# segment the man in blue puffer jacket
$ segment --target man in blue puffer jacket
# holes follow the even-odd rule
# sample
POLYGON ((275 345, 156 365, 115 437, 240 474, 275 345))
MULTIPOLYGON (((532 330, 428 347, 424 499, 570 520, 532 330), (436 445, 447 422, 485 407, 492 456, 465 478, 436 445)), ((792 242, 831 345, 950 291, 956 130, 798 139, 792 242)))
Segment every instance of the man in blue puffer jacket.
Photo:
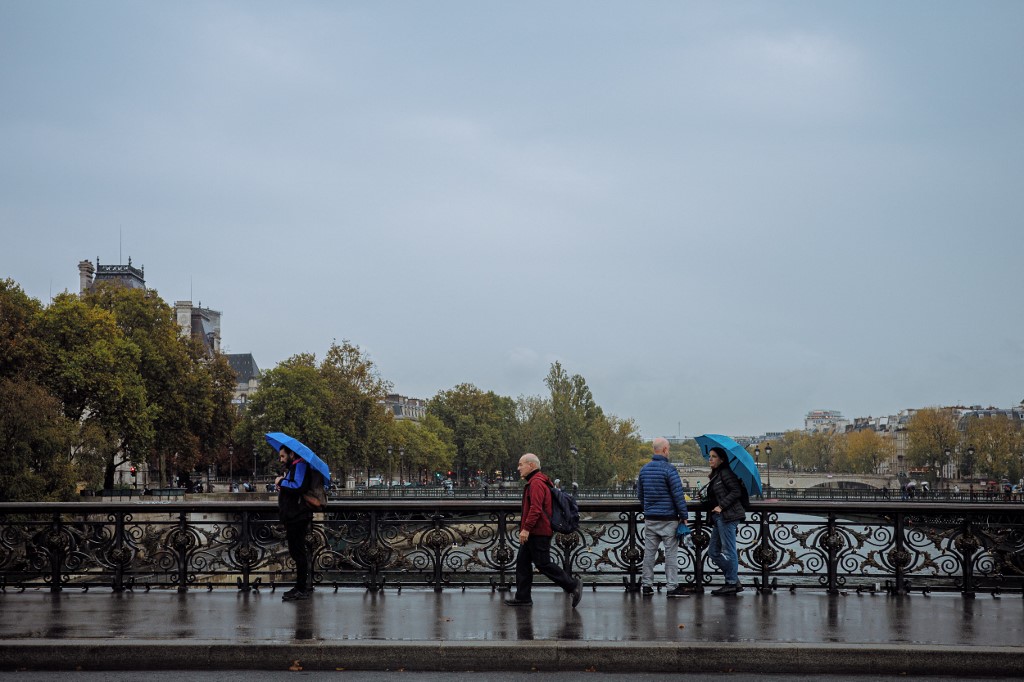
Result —
POLYGON ((677 563, 678 539, 676 533, 679 522, 687 520, 688 514, 681 481, 677 470, 668 462, 669 444, 665 438, 654 438, 652 460, 642 467, 637 481, 637 495, 643 506, 645 545, 642 573, 642 595, 653 595, 653 582, 654 566, 660 544, 664 543, 667 597, 687 597, 686 589, 678 584, 678 567, 677 563))

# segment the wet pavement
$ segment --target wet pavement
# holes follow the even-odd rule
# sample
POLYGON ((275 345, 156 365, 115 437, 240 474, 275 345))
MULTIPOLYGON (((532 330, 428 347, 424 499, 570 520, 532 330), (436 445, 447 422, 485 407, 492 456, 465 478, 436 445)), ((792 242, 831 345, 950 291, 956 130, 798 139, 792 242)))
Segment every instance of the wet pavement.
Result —
POLYGON ((864 594, 831 595, 812 591, 759 595, 750 589, 735 597, 694 596, 669 600, 662 592, 648 598, 614 589, 587 590, 575 611, 562 591, 536 587, 533 607, 505 607, 506 594, 485 589, 384 591, 318 589, 310 601, 282 603, 279 592, 196 591, 183 594, 165 591, 115 593, 102 591, 52 593, 42 590, 0 593, 0 668, 170 669, 177 660, 189 668, 273 668, 290 656, 307 661, 306 668, 435 669, 586 669, 588 659, 596 670, 662 671, 688 657, 709 661, 718 655, 717 669, 744 669, 744 660, 775 671, 955 674, 952 661, 977 674, 1024 674, 1024 601, 1019 594, 968 599, 952 594, 893 596, 864 594), (969 666, 988 660, 984 673, 969 666))

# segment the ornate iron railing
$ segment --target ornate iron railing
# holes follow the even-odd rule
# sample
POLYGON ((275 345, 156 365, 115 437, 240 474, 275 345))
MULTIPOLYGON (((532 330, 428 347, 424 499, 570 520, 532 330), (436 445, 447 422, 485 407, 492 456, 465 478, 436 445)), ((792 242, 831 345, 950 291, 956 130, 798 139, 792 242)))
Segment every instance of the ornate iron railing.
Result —
MULTIPOLYGON (((756 502, 737 531, 741 580, 764 591, 781 588, 902 592, 940 590, 972 595, 979 591, 1024 592, 1024 505, 909 502, 835 502, 756 502)), ((84 503, 0 503, 0 589, 43 587, 52 589, 107 587, 117 589, 236 587, 245 591, 289 583, 294 578, 275 504, 268 502, 176 502, 154 503, 92 502, 84 503)), ((514 580, 519 504, 508 500, 366 500, 334 501, 325 517, 316 521, 312 538, 315 580, 319 587, 430 587, 436 590, 480 585, 505 590, 514 580)), ((643 556, 643 516, 637 502, 617 500, 580 500, 584 519, 579 533, 557 536, 552 548, 558 562, 590 584, 638 589, 643 556)), ((678 560, 683 582, 700 590, 718 578, 706 554, 710 536, 704 505, 694 504, 693 545, 680 549, 678 560)))

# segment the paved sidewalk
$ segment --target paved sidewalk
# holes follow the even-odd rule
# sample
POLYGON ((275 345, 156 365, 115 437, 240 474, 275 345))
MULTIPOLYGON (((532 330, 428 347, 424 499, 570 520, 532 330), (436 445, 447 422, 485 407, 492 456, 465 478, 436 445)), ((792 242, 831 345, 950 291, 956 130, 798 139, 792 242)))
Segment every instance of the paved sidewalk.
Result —
POLYGON ((647 598, 608 587, 587 592, 575 611, 562 591, 537 587, 534 607, 506 607, 505 594, 482 589, 369 593, 361 590, 320 588, 309 602, 281 603, 280 593, 220 591, 112 593, 108 591, 50 593, 42 590, 0 593, 0 669, 284 669, 297 666, 305 669, 512 670, 684 671, 689 670, 910 674, 1024 675, 1024 599, 1017 595, 968 599, 948 594, 901 596, 783 592, 760 596, 751 589, 732 599, 706 595, 667 600, 663 592, 647 598))

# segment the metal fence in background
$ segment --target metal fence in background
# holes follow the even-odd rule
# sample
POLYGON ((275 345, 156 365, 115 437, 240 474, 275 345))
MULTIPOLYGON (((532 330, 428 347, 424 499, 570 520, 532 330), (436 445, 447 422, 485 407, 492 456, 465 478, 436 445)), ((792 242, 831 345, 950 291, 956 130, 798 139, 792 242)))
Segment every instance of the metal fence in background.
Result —
MULTIPOLYGON (((1024 505, 914 501, 754 501, 737 533, 742 581, 759 589, 813 589, 903 593, 910 591, 1024 592, 1024 505)), ((171 500, 162 502, 0 503, 0 589, 178 589, 230 587, 247 591, 291 583, 295 575, 273 502, 184 502, 171 500)), ((501 498, 334 499, 327 514, 315 522, 312 538, 315 580, 320 588, 360 587, 371 590, 423 586, 439 590, 472 586, 506 589, 513 583, 519 513, 518 491, 510 490, 501 498)), ((578 533, 557 536, 552 546, 554 559, 595 587, 639 590, 643 551, 643 514, 635 500, 591 499, 581 494, 582 526, 578 533)), ((706 555, 711 533, 702 504, 694 504, 693 544, 679 551, 681 581, 699 590, 719 579, 706 555)))

